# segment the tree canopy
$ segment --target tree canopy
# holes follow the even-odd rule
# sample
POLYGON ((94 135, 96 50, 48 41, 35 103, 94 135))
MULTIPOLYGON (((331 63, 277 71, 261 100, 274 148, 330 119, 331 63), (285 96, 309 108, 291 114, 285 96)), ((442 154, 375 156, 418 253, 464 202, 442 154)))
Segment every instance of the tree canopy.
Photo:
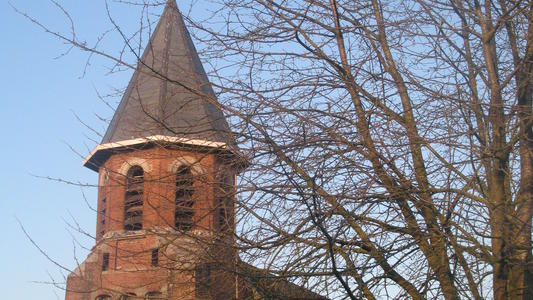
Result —
MULTIPOLYGON (((344 0, 289 1, 283 0, 213 0, 212 9, 201 20, 187 19, 198 43, 202 60, 209 63, 208 73, 242 152, 248 157, 249 167, 239 178, 236 229, 234 233, 242 260, 268 269, 271 273, 303 284, 332 299, 440 299, 531 299, 533 295, 532 219, 533 215, 533 2, 498 0, 401 1, 389 0, 350 1, 344 0)), ((132 67, 137 62, 125 61, 122 53, 106 52, 99 43, 93 46, 80 43, 75 35, 52 33, 84 51, 109 58, 118 66, 132 67)), ((123 32, 117 20, 109 19, 125 41, 125 51, 135 55, 143 41, 139 32, 123 32)), ((139 7, 143 9, 161 4, 143 1, 139 7)), ((140 28, 150 28, 142 22, 140 28)))

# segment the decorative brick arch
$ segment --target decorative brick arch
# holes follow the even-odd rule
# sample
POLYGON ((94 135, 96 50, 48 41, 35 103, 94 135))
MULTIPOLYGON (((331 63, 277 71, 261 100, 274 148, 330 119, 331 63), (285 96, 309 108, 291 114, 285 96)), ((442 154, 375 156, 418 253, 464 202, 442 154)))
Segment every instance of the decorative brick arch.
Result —
POLYGON ((126 160, 122 165, 119 170, 118 173, 124 176, 125 177, 126 176, 128 171, 131 167, 136 166, 136 165, 141 167, 145 173, 150 173, 152 170, 152 165, 145 159, 136 157, 132 157, 127 159, 126 160))
POLYGON ((198 176, 205 175, 206 171, 204 167, 200 164, 200 161, 192 157, 188 156, 183 156, 178 158, 168 166, 168 172, 171 173, 176 173, 181 166, 186 166, 190 168, 192 173, 194 176, 198 176))
POLYGON ((101 169, 101 173, 99 175, 99 183, 101 186, 105 186, 108 183, 109 179, 109 173, 110 173, 108 169, 104 167, 102 168, 101 169))

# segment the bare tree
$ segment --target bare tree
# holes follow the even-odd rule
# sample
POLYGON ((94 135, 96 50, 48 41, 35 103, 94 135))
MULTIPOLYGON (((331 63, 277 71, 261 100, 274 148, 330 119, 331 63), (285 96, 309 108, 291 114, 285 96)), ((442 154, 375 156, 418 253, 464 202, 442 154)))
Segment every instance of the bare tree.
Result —
MULTIPOLYGON (((218 97, 230 119, 241 149, 249 156, 249 168, 239 179, 236 228, 235 235, 241 259, 267 269, 278 276, 311 286, 331 298, 346 299, 412 298, 417 299, 531 299, 533 295, 532 227, 533 207, 533 2, 497 0, 402 1, 376 0, 363 1, 325 0, 312 1, 220 0, 213 3, 214 12, 201 21, 189 19, 203 50, 200 57, 212 64, 210 79, 217 87, 218 97)), ((82 50, 110 58, 119 66, 131 66, 122 57, 82 44, 73 36, 53 33, 82 50)), ((127 50, 135 51, 139 45, 122 33, 127 50)))

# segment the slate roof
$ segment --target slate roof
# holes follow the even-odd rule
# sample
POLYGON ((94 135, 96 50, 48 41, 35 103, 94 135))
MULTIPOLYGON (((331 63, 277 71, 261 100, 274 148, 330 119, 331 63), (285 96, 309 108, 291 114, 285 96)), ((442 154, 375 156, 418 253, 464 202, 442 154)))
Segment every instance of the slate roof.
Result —
POLYGON ((153 136, 165 136, 207 141, 232 145, 234 142, 227 123, 217 101, 211 85, 201 63, 194 45, 176 4, 175 0, 169 0, 144 52, 103 139, 102 144, 112 143, 153 136))
POLYGON ((256 291, 261 295, 261 299, 284 300, 328 300, 330 299, 303 287, 290 282, 287 279, 273 275, 268 270, 263 270, 243 262, 238 263, 238 271, 244 275, 240 277, 244 280, 247 289, 256 291))

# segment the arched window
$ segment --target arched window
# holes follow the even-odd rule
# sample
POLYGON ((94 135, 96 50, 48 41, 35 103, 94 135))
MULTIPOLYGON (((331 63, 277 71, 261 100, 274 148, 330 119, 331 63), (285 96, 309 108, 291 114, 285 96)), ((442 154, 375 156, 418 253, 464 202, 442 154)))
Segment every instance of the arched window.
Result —
POLYGON ((127 293, 123 295, 121 295, 120 300, 130 300, 137 299, 136 294, 132 293, 127 293))
POLYGON ((143 169, 139 166, 134 166, 129 169, 127 174, 126 183, 126 188, 124 212, 124 230, 137 230, 142 229, 142 220, 143 198, 143 194, 144 174, 143 169))
POLYGON ((146 298, 144 299, 163 299, 162 294, 159 292, 150 292, 146 294, 146 298))
POLYGON ((175 225, 176 229, 186 231, 191 229, 193 224, 193 220, 194 212, 193 207, 194 203, 193 196, 194 191, 193 184, 193 178, 190 167, 182 166, 177 170, 176 179, 175 206, 175 225))
POLYGON ((107 295, 100 295, 96 297, 95 300, 111 300, 111 296, 107 295))

